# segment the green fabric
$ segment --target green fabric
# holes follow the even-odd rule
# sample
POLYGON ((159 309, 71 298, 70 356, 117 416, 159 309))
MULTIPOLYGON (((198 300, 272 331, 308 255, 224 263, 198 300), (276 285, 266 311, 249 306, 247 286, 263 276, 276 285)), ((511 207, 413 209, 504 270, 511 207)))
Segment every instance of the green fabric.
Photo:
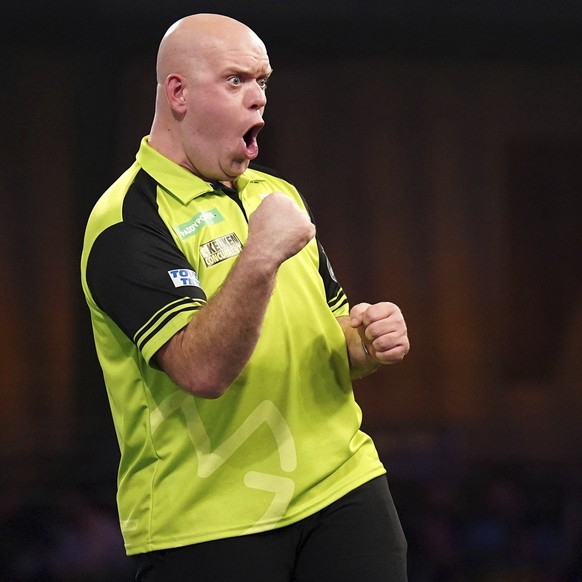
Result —
MULTIPOLYGON (((156 180, 158 212, 175 241, 189 261, 209 299, 218 290, 237 257, 236 238, 244 245, 249 227, 244 213, 226 196, 210 190, 209 185, 153 150, 144 138, 135 164, 102 196, 88 222, 82 261, 83 287, 91 313, 96 347, 104 375, 121 452, 118 485, 118 507, 127 554, 133 554, 283 527, 311 515, 366 481, 385 472, 371 439, 360 430, 361 412, 353 397, 345 339, 336 318, 349 312, 340 287, 339 297, 327 298, 321 275, 317 242, 311 241, 301 252, 281 266, 265 318, 261 337, 249 362, 227 392, 215 401, 197 398, 179 388, 162 372, 150 364, 153 355, 175 332, 188 323, 205 301, 192 299, 193 311, 182 311, 178 300, 159 325, 150 329, 146 320, 147 339, 128 338, 95 302, 85 274, 92 245, 109 226, 123 220, 122 209, 125 194, 141 168, 156 180)), ((304 209, 304 202, 291 184, 269 174, 249 169, 236 182, 247 215, 251 214, 265 195, 275 190, 285 193, 304 209)))

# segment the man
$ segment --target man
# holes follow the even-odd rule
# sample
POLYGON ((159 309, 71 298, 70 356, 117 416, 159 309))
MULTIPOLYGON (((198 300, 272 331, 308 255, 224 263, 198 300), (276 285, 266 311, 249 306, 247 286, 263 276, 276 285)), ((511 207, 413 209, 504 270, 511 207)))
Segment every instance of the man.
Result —
POLYGON ((118 506, 127 554, 138 556, 138 580, 297 582, 406 580, 405 539, 387 486, 384 469, 370 438, 360 431, 361 413, 354 399, 350 380, 402 359, 410 348, 401 311, 392 303, 359 304, 350 309, 320 244, 304 201, 292 185, 269 172, 248 168, 258 154, 257 136, 263 125, 267 80, 272 72, 264 43, 244 24, 220 15, 199 14, 179 20, 164 36, 158 53, 156 109, 150 135, 143 140, 135 163, 98 201, 88 223, 82 260, 83 286, 91 313, 96 346, 105 378, 121 452, 118 482, 118 506))

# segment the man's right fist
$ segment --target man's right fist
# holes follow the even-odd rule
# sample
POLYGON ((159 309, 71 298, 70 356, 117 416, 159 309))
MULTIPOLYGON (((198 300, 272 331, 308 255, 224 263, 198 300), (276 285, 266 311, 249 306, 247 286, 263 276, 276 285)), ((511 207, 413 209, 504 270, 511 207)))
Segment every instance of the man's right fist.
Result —
POLYGON ((264 256, 265 260, 272 259, 276 267, 300 251, 315 235, 315 227, 306 212, 300 208, 292 198, 280 192, 273 192, 264 198, 257 208, 249 217, 249 230, 247 247, 252 247, 253 251, 264 256))

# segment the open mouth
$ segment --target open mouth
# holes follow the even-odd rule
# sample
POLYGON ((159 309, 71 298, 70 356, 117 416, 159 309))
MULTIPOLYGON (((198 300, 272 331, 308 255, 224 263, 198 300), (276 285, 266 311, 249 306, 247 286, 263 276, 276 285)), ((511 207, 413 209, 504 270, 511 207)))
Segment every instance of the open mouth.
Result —
POLYGON ((250 128, 243 136, 243 139, 248 149, 252 144, 256 143, 256 139, 258 134, 261 130, 264 124, 258 123, 250 128))
POLYGON ((244 142, 244 146, 245 154, 246 158, 250 160, 254 159, 258 156, 259 150, 257 142, 257 135, 261 130, 265 123, 257 123, 249 128, 242 137, 242 141, 244 142))

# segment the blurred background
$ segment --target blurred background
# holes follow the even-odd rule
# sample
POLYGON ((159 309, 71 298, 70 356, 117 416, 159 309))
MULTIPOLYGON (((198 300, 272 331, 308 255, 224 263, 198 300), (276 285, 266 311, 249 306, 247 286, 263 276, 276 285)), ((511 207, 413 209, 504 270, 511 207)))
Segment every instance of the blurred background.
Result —
POLYGON ((356 383, 366 429, 377 442, 409 542, 410 581, 582 581, 582 5, 579 1, 507 1, 351 0, 222 2, 101 0, 97 3, 3 0, 0 22, 0 270, 1 331, 0 484, 0 579, 8 582, 71 581, 114 582, 133 579, 124 557, 115 514, 115 478, 118 450, 80 285, 78 264, 85 221, 98 196, 133 160, 141 137, 149 132, 155 91, 154 65, 159 39, 176 18, 198 11, 220 12, 244 21, 266 41, 274 69, 259 162, 279 170, 301 189, 316 215, 320 237, 352 302, 390 299, 402 306, 414 347, 404 363, 356 383))

